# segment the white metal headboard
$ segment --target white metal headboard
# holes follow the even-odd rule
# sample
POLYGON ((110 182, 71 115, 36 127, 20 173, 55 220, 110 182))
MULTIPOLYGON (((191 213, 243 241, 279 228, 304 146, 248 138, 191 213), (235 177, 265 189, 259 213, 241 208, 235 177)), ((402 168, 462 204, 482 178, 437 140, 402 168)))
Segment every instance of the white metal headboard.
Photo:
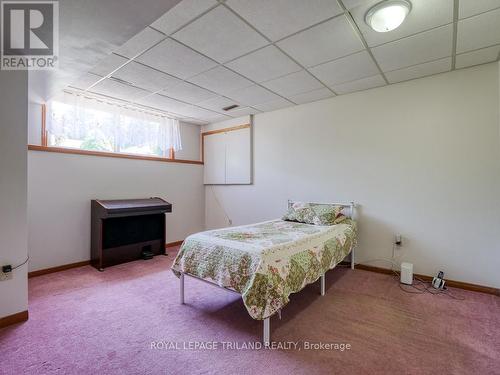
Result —
MULTIPOLYGON (((352 219, 354 219, 356 205, 352 200, 352 202, 345 204, 347 203, 327 203, 307 202, 307 203, 323 205, 330 205, 341 206, 349 209, 349 213, 345 216, 347 216, 352 219)), ((288 204, 287 206, 289 209, 294 202, 293 200, 288 199, 288 204)))

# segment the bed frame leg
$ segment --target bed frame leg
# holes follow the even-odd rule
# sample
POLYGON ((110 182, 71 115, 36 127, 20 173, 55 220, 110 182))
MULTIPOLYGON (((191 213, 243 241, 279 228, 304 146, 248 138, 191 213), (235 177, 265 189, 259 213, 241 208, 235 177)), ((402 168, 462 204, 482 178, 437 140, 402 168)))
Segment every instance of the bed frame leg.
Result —
POLYGON ((270 319, 269 317, 263 320, 263 343, 265 347, 271 346, 270 345, 270 319))
POLYGON ((325 294, 326 285, 325 287, 326 282, 325 284, 326 279, 326 275, 324 272, 321 276, 320 280, 321 288, 321 296, 324 296, 325 294))
POLYGON ((355 270, 355 250, 354 247, 351 251, 351 269, 355 270))
POLYGON ((183 304, 184 304, 184 273, 181 273, 180 276, 180 303, 183 304))

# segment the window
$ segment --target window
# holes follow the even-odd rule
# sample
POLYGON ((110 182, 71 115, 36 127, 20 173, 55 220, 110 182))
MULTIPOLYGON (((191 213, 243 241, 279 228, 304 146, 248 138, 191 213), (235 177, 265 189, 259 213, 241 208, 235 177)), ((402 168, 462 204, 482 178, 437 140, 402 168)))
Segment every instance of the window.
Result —
POLYGON ((177 151, 182 149, 178 120, 150 113, 137 109, 128 108, 75 94, 66 94, 63 100, 51 102, 47 108, 47 146, 68 148, 92 151, 108 152, 163 157, 169 157, 171 150, 177 151))

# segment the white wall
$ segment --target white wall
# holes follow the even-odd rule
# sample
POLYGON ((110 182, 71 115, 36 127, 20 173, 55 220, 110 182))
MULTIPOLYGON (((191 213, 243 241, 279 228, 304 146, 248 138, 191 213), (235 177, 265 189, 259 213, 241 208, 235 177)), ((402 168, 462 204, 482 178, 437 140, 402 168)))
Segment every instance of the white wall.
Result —
POLYGON ((181 122, 180 127, 181 138, 183 149, 176 152, 175 156, 177 159, 194 160, 201 161, 200 150, 200 125, 198 125, 181 122))
MULTIPOLYGON (((27 258, 27 219, 26 215, 27 187, 27 158, 26 154, 27 132, 27 105, 28 73, 21 71, 0 71, 0 211, 0 265, 10 264, 14 266, 21 264, 27 258)), ((27 310, 27 266, 25 265, 13 271, 13 279, 0 282, 0 317, 6 316, 27 310)))
POLYGON ((42 105, 28 100, 28 144, 41 145, 41 138, 42 116, 42 105))
MULTIPOLYGON (((215 193, 235 225, 254 222, 278 217, 285 211, 287 199, 311 201, 356 201, 359 205, 359 231, 358 262, 367 262, 375 258, 391 258, 393 235, 401 232, 404 243, 400 255, 402 260, 414 263, 414 272, 431 275, 443 269, 447 278, 500 288, 500 194, 499 67, 494 63, 302 105, 254 116, 254 186, 218 186, 206 188, 206 227, 211 228, 228 224, 214 197, 215 193)), ((388 267, 384 262, 369 262, 373 265, 388 267)))
POLYGON ((29 151, 28 156, 28 195, 30 271, 52 267, 90 259, 90 199, 146 198, 156 196, 164 198, 173 204, 173 212, 168 214, 166 220, 167 242, 182 240, 188 235, 203 229, 204 223, 203 167, 199 165, 159 162, 29 151))

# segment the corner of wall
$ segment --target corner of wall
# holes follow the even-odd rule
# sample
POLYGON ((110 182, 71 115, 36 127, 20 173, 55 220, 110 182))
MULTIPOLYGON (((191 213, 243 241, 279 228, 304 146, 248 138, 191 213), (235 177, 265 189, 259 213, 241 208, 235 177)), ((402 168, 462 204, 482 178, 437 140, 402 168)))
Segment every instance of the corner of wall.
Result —
MULTIPOLYGON (((28 71, 0 71, 0 87, 8 87, 9 89, 0 91, 0 169, 2 173, 0 181, 0 264, 16 266, 21 265, 26 259, 28 254, 27 235, 27 154, 26 150, 28 113, 28 71)), ((27 265, 25 264, 12 271, 12 279, 0 282, 0 317, 16 316, 19 312, 26 312, 28 304, 27 265)))

